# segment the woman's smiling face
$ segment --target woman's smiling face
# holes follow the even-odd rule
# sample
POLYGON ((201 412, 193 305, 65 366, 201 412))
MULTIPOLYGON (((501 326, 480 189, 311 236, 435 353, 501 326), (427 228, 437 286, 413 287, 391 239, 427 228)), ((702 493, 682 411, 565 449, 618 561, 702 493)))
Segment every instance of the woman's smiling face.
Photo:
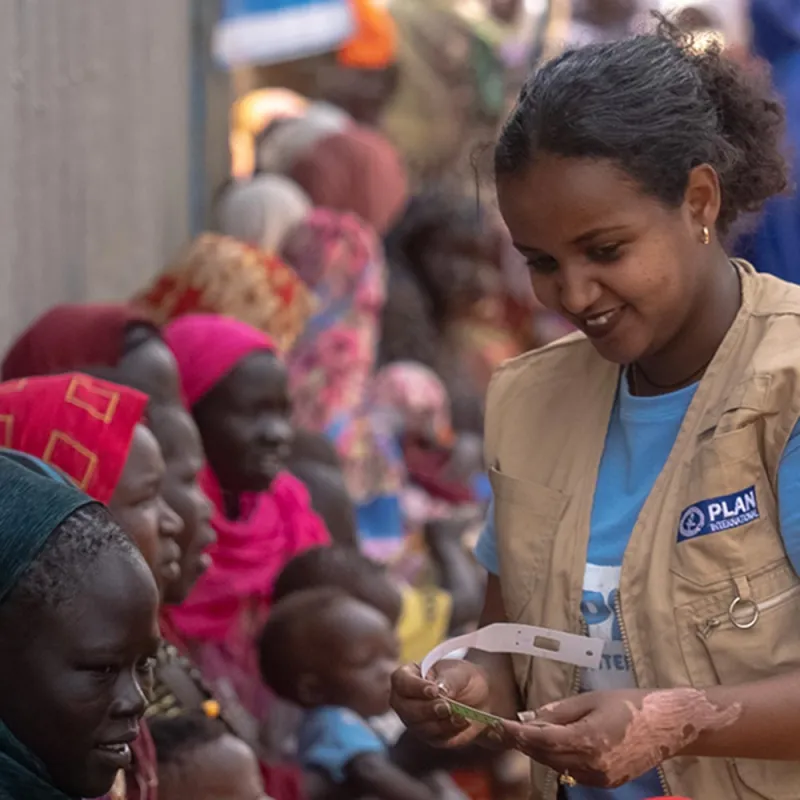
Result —
POLYGON ((546 307, 560 314, 585 333, 601 355, 611 362, 626 364, 656 354, 693 322, 706 275, 700 263, 702 251, 698 210, 706 210, 718 189, 714 171, 700 166, 691 172, 684 202, 674 209, 642 191, 633 180, 608 160, 566 158, 542 154, 522 173, 500 177, 498 184, 499 205, 516 247, 527 259, 535 294, 546 307))
POLYGON ((90 568, 81 577, 82 585, 77 587, 73 598, 51 607, 24 610, 29 637, 17 646, 5 648, 0 672, 0 715, 18 739, 42 761, 55 785, 71 797, 98 797, 109 790, 119 769, 130 766, 130 744, 138 733, 138 721, 144 712, 152 675, 152 667, 159 641, 156 586, 142 559, 127 552, 107 551, 98 555, 90 568))

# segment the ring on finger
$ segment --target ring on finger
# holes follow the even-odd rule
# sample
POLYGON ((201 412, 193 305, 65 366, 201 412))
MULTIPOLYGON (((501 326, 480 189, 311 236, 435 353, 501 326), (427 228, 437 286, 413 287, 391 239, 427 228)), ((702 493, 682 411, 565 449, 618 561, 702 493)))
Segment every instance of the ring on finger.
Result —
POLYGON ((568 770, 565 770, 559 777, 559 783, 563 786, 569 788, 573 788, 577 786, 577 782, 575 778, 571 776, 568 770))

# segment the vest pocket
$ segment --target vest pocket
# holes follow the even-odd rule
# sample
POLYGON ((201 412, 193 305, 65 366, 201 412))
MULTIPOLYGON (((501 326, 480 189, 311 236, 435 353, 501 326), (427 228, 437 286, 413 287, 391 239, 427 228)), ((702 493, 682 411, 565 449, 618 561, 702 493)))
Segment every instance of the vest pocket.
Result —
POLYGON ((758 760, 735 759, 733 763, 734 772, 741 782, 758 796, 767 800, 797 800, 800 789, 800 762, 781 762, 758 760))
MULTIPOLYGON (((694 686, 735 685, 765 679, 800 669, 800 637, 797 633, 797 621, 800 616, 800 583, 790 564, 785 560, 757 573, 736 578, 703 602, 676 610, 683 632, 681 640, 689 676, 694 686)), ((796 800, 800 794, 800 763, 741 759, 733 759, 731 763, 735 777, 756 796, 768 800, 796 800)), ((752 797, 747 792, 741 797, 752 797)))
POLYGON ((556 490, 512 477, 493 468, 489 475, 494 495, 495 517, 494 521, 504 599, 510 622, 518 621, 530 600, 536 580, 543 579, 550 563, 554 538, 569 498, 556 490))

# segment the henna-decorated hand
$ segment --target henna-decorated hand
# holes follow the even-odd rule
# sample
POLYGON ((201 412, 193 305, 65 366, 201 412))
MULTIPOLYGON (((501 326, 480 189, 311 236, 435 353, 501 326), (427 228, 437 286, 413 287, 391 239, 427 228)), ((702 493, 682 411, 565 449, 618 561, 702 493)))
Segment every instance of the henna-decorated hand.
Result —
POLYGON ((534 721, 520 723, 508 722, 504 724, 504 735, 507 744, 561 773, 567 771, 578 783, 589 786, 615 788, 646 773, 663 762, 679 754, 705 731, 718 730, 734 723, 742 711, 738 705, 720 709, 713 705, 703 692, 692 689, 675 689, 662 691, 628 690, 586 693, 543 708, 536 713, 534 721))

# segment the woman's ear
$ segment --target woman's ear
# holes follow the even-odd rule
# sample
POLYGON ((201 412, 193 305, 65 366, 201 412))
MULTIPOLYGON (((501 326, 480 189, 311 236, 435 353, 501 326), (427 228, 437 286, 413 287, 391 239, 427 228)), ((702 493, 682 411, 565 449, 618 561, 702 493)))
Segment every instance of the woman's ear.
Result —
POLYGON ((718 175, 714 168, 707 164, 703 164, 692 169, 689 174, 684 199, 684 204, 690 215, 692 224, 700 228, 704 227, 714 230, 720 213, 722 194, 718 175))

